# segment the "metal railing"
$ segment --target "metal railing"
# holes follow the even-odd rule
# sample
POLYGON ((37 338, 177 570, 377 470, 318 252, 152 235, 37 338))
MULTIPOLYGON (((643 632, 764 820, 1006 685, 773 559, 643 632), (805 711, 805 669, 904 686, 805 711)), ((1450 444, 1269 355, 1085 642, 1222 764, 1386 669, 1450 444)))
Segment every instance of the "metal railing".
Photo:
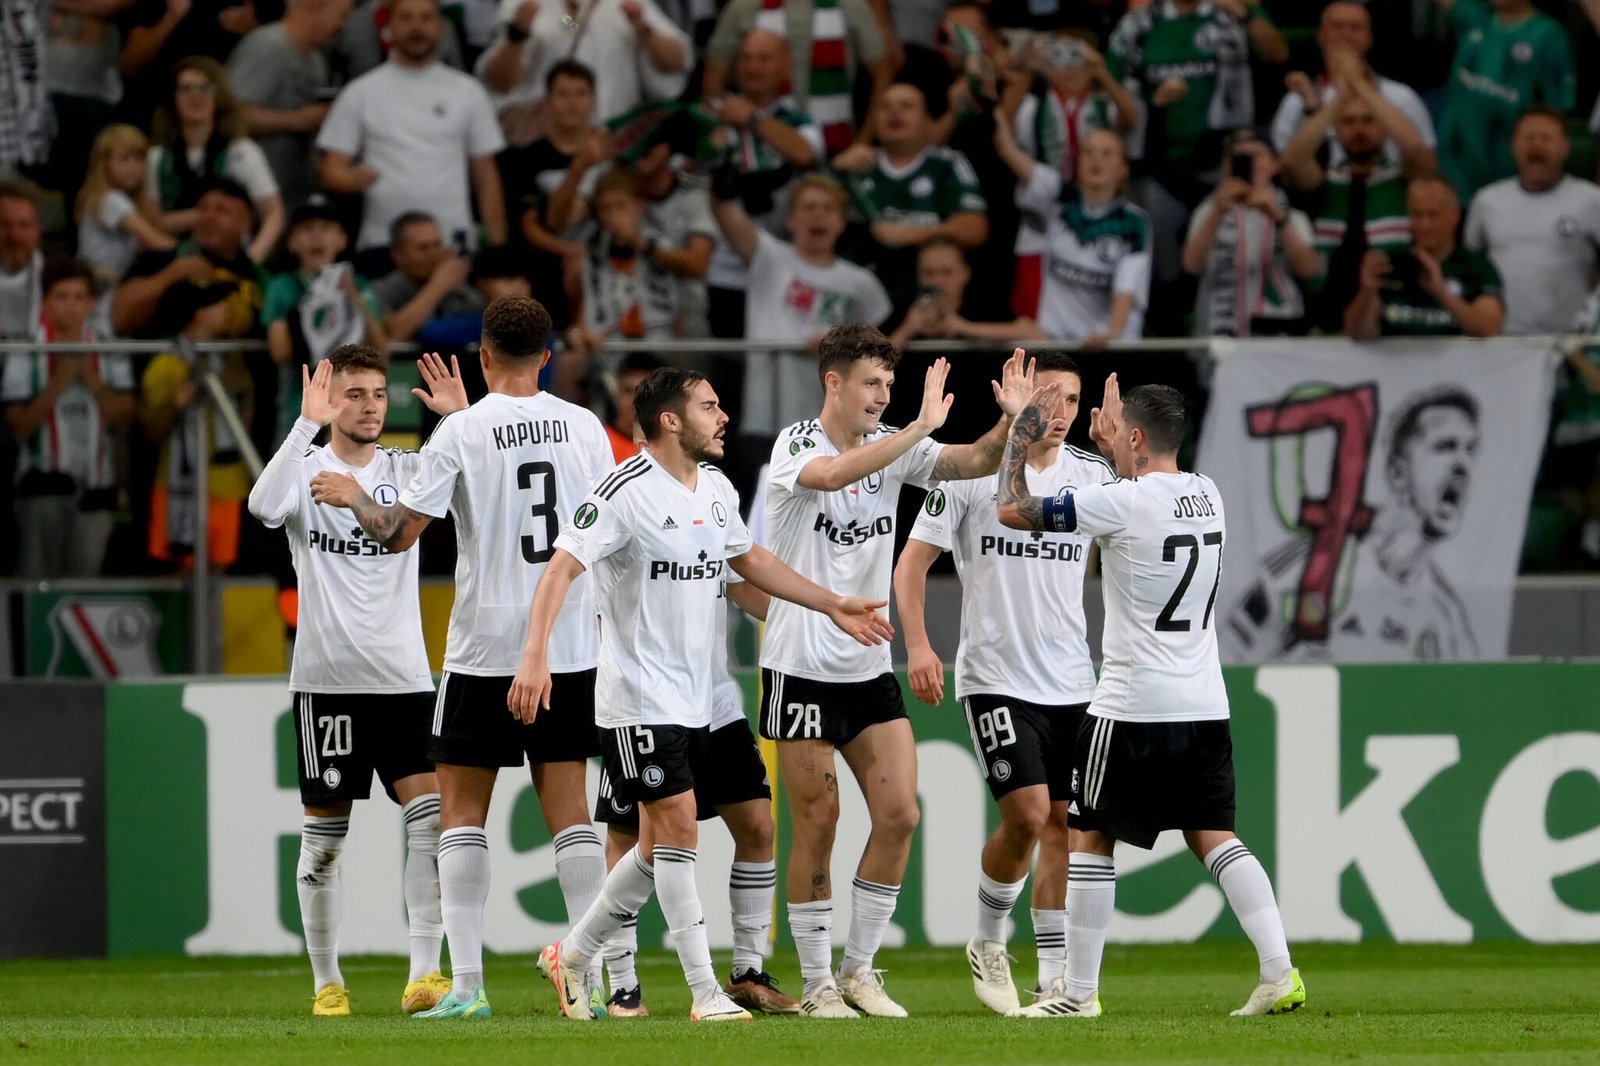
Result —
MULTIPOLYGON (((122 340, 63 343, 0 339, 0 357, 44 351, 62 354, 124 353, 141 355, 175 352, 200 370, 197 380, 216 415, 239 445, 239 453, 253 480, 260 476, 264 463, 251 441, 242 415, 216 375, 196 357, 211 354, 265 354, 265 341, 237 340, 192 343, 180 337, 175 340, 122 340)), ((207 421, 202 418, 194 482, 198 504, 192 567, 186 580, 190 607, 189 657, 193 672, 208 672, 213 660, 212 604, 213 582, 209 564, 207 509, 211 462, 207 421)), ((604 351, 609 355, 637 352, 666 357, 701 355, 756 355, 795 352, 794 341, 706 339, 610 341, 604 351)), ((976 353, 997 354, 1016 347, 1088 353, 1077 340, 1020 338, 1013 341, 954 339, 920 339, 909 342, 902 350, 912 353, 943 354, 976 353)), ((1193 338, 1152 338, 1113 342, 1088 354, 1104 355, 1170 353, 1194 353, 1205 359, 1215 358, 1233 337, 1197 337, 1193 338)), ((1554 352, 1600 344, 1600 335, 1544 335, 1519 339, 1546 342, 1554 352)), ((429 349, 413 342, 394 342, 389 345, 391 355, 414 356, 429 349)), ((1437 338, 1385 338, 1385 342, 1425 347, 1437 338)), ((602 369, 601 376, 609 390, 615 383, 602 369)), ((1499 338, 1483 338, 1478 342, 1491 345, 1499 338)), ((1294 345, 1296 338, 1282 338, 1281 344, 1294 345)), ((1451 344, 1470 339, 1451 337, 1451 344)))

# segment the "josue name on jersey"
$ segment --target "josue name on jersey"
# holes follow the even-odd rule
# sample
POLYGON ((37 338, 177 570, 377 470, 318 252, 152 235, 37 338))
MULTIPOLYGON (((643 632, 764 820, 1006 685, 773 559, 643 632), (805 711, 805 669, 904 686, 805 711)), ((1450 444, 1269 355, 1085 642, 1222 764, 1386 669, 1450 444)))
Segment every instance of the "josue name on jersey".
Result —
POLYGON ((542 420, 517 422, 494 427, 492 431, 497 450, 507 450, 535 444, 567 443, 570 439, 569 429, 565 420, 542 420))

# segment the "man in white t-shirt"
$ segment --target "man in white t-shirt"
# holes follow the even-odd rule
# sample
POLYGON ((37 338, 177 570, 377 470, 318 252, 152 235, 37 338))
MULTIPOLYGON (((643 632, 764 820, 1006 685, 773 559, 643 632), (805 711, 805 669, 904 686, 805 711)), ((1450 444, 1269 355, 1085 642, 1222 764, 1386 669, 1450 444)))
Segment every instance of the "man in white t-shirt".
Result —
POLYGON ((1167 386, 1143 385, 1121 398, 1114 373, 1106 383, 1103 405, 1091 413, 1091 435, 1125 480, 1038 496, 1028 482, 1028 450, 1051 433, 1060 385, 1041 387, 1014 422, 1002 464, 997 499, 998 520, 1008 528, 1085 535, 1100 542, 1106 615, 1101 674, 1075 746, 1070 794, 1074 809, 1095 819, 1097 832, 1083 835, 1070 858, 1066 972, 1063 984, 1029 1011, 1061 1017, 1099 1017, 1099 970, 1115 901, 1114 842, 1120 840, 1148 850, 1162 830, 1178 829, 1218 883, 1258 955, 1261 982, 1235 1016, 1289 1012, 1305 1004, 1305 989, 1291 958, 1272 887, 1260 863, 1235 835, 1235 787, 1228 705, 1213 622, 1226 531, 1221 495, 1209 477, 1179 471, 1176 456, 1187 426, 1182 394, 1167 386))
MULTIPOLYGON (((760 735, 777 742, 779 763, 793 818, 788 869, 789 924, 801 959, 803 1017, 854 1018, 855 1008, 879 1017, 904 1017, 906 1010, 890 998, 872 964, 894 912, 918 819, 916 747, 887 648, 858 648, 783 602, 775 602, 769 613, 760 660, 766 704, 761 714, 760 735), (872 830, 852 883, 852 919, 839 972, 832 971, 832 846, 840 812, 836 756, 841 754, 863 788, 872 830)), ((927 489, 942 481, 983 477, 995 471, 1010 419, 1032 387, 1021 349, 1016 350, 993 388, 1004 417, 975 443, 945 446, 930 438, 944 423, 954 398, 943 393, 949 364, 938 358, 926 374, 918 419, 899 431, 881 424, 899 355, 880 332, 867 325, 846 325, 829 330, 817 348, 825 397, 820 417, 795 424, 778 436, 767 472, 767 535, 774 554, 813 581, 880 599, 888 598, 900 488, 907 483, 927 489)))
POLYGON ((842 186, 827 176, 811 174, 796 181, 789 198, 788 225, 794 243, 782 242, 758 226, 737 200, 714 199, 713 210, 730 248, 748 267, 745 300, 746 338, 757 340, 793 341, 806 352, 760 352, 751 354, 746 366, 740 430, 745 434, 763 438, 766 448, 779 428, 794 423, 816 408, 821 398, 814 351, 822 336, 834 326, 856 323, 879 327, 893 310, 882 283, 869 270, 836 256, 835 247, 845 228, 848 197, 842 186))
MULTIPOLYGON (((955 661, 956 687, 987 783, 1002 818, 983 849, 978 892, 978 928, 966 951, 979 1001, 1001 1015, 1020 1007, 1006 949, 1007 923, 1023 889, 1038 845, 1032 916, 1039 961, 1038 988, 1049 997, 1062 977, 1065 957, 1065 896, 1068 853, 1083 848, 1077 839, 1094 821, 1081 815, 1068 819, 1070 768, 1076 735, 1096 686, 1081 599, 1090 542, 1080 534, 1036 532, 1022 537, 998 523, 994 506, 998 482, 992 477, 951 483, 930 491, 895 570, 895 591, 908 653, 908 676, 914 694, 934 707, 944 699, 944 666, 928 639, 924 616, 927 570, 944 551, 953 551, 963 590, 960 640, 955 661)), ((1063 352, 1033 352, 1037 381, 1061 386, 1056 416, 1044 438, 1030 447, 1025 473, 1030 485, 1050 494, 1115 480, 1109 463, 1064 441, 1078 408, 1082 382, 1075 362, 1063 352)))
POLYGON ((1471 201, 1462 242, 1467 249, 1489 256, 1505 284, 1505 335, 1564 333, 1585 301, 1600 264, 1600 185, 1566 174, 1563 167, 1572 148, 1562 113, 1538 104, 1524 111, 1515 124, 1511 147, 1518 174, 1483 187, 1471 201))
MULTIPOLYGON (((437 861, 440 795, 427 743, 435 695, 421 627, 416 553, 393 553, 369 538, 341 507, 313 502, 310 477, 325 470, 347 475, 371 497, 393 499, 418 469, 417 453, 377 447, 388 407, 387 357, 372 347, 350 344, 337 348, 311 373, 304 367, 300 417, 251 490, 248 506, 255 518, 286 533, 300 590, 297 632, 290 673, 304 818, 296 878, 301 916, 314 977, 314 1015, 349 1015, 351 1004, 337 958, 342 904, 339 868, 353 802, 369 798, 374 771, 392 801, 401 805, 407 835, 404 892, 411 929, 411 965, 401 1007, 408 1015, 432 1008, 450 989, 440 970, 442 929, 437 861), (332 425, 329 445, 312 446, 323 427, 332 425)), ((429 389, 414 391, 441 416, 468 405, 460 380, 434 355, 419 363, 429 389)))
POLYGON ((506 145, 485 89, 472 78, 437 61, 437 49, 445 27, 438 0, 395 0, 390 9, 389 33, 393 44, 387 62, 350 83, 337 97, 322 126, 315 145, 322 151, 321 184, 331 193, 364 197, 362 224, 355 246, 362 251, 387 245, 392 220, 408 211, 426 210, 436 218, 452 243, 469 247, 477 245, 468 181, 489 245, 503 244, 508 236, 501 182, 494 158, 506 145))
MULTIPOLYGON (((1286 80, 1289 90, 1279 104, 1271 124, 1271 143, 1280 154, 1285 153, 1300 126, 1337 98, 1340 81, 1370 84, 1413 128, 1422 146, 1416 160, 1417 173, 1431 172, 1437 139, 1431 116, 1418 94, 1406 84, 1378 75, 1365 60, 1373 44, 1372 19, 1365 6, 1352 0, 1337 0, 1323 9, 1316 39, 1322 51, 1324 71, 1314 79, 1302 71, 1291 72, 1286 80)), ((1328 154, 1327 167, 1331 169, 1345 163, 1345 151, 1329 129, 1326 139, 1328 154)), ((1390 139, 1383 148, 1390 160, 1402 159, 1402 146, 1390 139)))
POLYGON ((722 458, 726 418, 708 381, 696 371, 663 367, 636 390, 636 413, 649 447, 602 478, 564 527, 531 608, 526 646, 510 695, 510 706, 520 721, 535 723, 551 713, 550 638, 574 582, 592 570, 603 644, 596 690, 597 724, 604 735, 604 767, 615 796, 644 806, 639 844, 615 864, 599 897, 565 937, 543 950, 538 965, 556 987, 561 1013, 578 1021, 592 1018, 593 989, 588 975, 608 938, 656 892, 693 996, 692 1021, 750 1020, 750 1016, 716 982, 695 877, 697 837, 697 782, 712 783, 725 768, 714 763, 709 741, 720 655, 707 654, 706 634, 716 632, 724 569, 730 566, 755 587, 824 616, 852 641, 881 645, 892 630, 877 610, 887 601, 837 595, 796 573, 749 538, 732 485, 709 461, 722 458))
POLYGON ((599 641, 590 582, 579 582, 562 615, 549 657, 556 676, 555 711, 525 725, 508 713, 507 698, 525 639, 528 609, 539 577, 554 554, 560 514, 612 467, 611 448, 596 416, 538 389, 539 371, 548 360, 549 314, 532 298, 508 297, 492 302, 484 312, 480 360, 490 395, 443 420, 420 452, 417 472, 404 488, 378 502, 341 475, 323 471, 312 481, 313 499, 349 506, 366 535, 393 552, 408 550, 431 520, 452 514, 458 539, 456 588, 429 753, 437 764, 442 798, 439 862, 443 919, 450 946, 453 988, 421 1018, 489 1017, 491 1009, 483 987, 482 932, 489 877, 486 820, 498 771, 527 761, 556 857, 557 877, 570 918, 586 912, 605 876, 604 848, 589 818, 585 785, 587 760, 601 753, 594 725, 595 678, 599 641))

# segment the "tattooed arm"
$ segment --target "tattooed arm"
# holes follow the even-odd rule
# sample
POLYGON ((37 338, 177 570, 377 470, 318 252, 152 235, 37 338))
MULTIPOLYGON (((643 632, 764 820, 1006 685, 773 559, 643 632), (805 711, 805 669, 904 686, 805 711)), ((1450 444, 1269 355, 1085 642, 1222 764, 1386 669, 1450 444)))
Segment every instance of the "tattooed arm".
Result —
POLYGON ((1046 507, 1056 501, 1031 495, 1027 486, 1026 461, 1029 447, 1043 439, 1049 431, 1053 422, 1045 413, 1056 409, 1060 385, 1053 384, 1037 390, 1013 421, 1000 465, 997 498, 998 517, 1001 523, 1011 528, 1034 530, 1047 529, 1046 507))
POLYGON ((405 551, 415 544, 422 531, 432 521, 432 517, 413 510, 397 502, 389 506, 380 505, 367 494, 352 476, 323 470, 311 480, 312 502, 350 509, 358 524, 374 540, 392 552, 405 551))
POLYGON ((996 400, 1003 412, 1000 421, 981 438, 969 444, 944 446, 937 459, 930 478, 936 481, 977 478, 993 473, 999 468, 1013 420, 1029 401, 1034 392, 1034 362, 1026 357, 1025 350, 1018 347, 1004 365, 1001 382, 992 382, 996 400))

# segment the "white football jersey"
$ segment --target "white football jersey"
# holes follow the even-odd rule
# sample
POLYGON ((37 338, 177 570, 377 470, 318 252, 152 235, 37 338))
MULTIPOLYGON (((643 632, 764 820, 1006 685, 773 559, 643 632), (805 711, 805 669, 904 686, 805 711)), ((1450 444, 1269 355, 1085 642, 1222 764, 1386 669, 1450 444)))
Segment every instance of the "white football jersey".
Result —
POLYGON ((1089 713, 1109 719, 1137 721, 1190 721, 1228 718, 1229 708, 1217 650, 1216 599, 1220 580, 1225 522, 1221 495, 1211 479, 1195 473, 1154 473, 1074 492, 1078 532, 1100 541, 1106 614, 1101 675, 1089 713))
MULTIPOLYGON (((929 492, 910 537, 952 552, 963 588, 960 641, 955 660, 956 695, 959 700, 975 694, 1006 696, 1052 707, 1090 702, 1096 687, 1082 604, 1083 581, 1091 538, 1079 533, 1029 532, 1009 528, 999 523, 996 504, 998 476, 947 483, 929 492)), ((1052 496, 1116 480, 1110 465, 1098 456, 1063 443, 1052 466, 1042 472, 1026 466, 1028 489, 1035 496, 1052 496)))
POLYGON ((418 466, 418 453, 380 448, 365 467, 348 466, 330 448, 309 446, 321 427, 301 417, 258 480, 249 497, 249 511, 270 528, 285 528, 299 585, 299 615, 290 673, 290 690, 311 693, 394 693, 432 691, 433 684, 423 638, 418 595, 418 559, 415 552, 392 553, 366 535, 350 510, 311 502, 310 481, 322 470, 351 475, 377 503, 393 503, 418 466))
MULTIPOLYGON (((456 594, 449 625, 444 666, 447 672, 484 676, 512 675, 520 665, 534 591, 554 548, 561 521, 615 462, 601 422, 589 411, 543 392, 527 398, 493 393, 444 419, 421 450, 419 471, 399 497, 407 508, 435 517, 453 515, 457 536, 456 594)), ((599 643, 590 581, 581 576, 570 592, 554 630, 549 649, 549 666, 557 674, 594 668, 599 643)))
POLYGON ((713 646, 714 664, 714 685, 711 729, 716 730, 738 721, 748 721, 744 703, 743 691, 731 672, 731 661, 728 643, 729 613, 732 608, 726 596, 728 586, 742 582, 742 578, 730 568, 725 568, 716 618, 716 629, 713 646))
POLYGON ((708 647, 707 638, 719 632, 719 617, 726 613, 722 579, 729 559, 749 552, 752 542, 740 516, 738 495, 722 472, 702 464, 694 491, 663 470, 646 450, 606 475, 576 510, 556 540, 556 546, 574 555, 592 574, 601 623, 601 647, 595 697, 597 727, 614 728, 638 725, 710 726, 717 676, 726 674, 725 645, 708 647))
MULTIPOLYGON (((770 550, 794 570, 832 592, 887 601, 890 594, 895 525, 901 485, 933 486, 933 469, 944 445, 925 438, 888 467, 833 493, 804 488, 797 483, 802 468, 813 459, 840 454, 818 421, 797 422, 778 436, 767 473, 766 534, 770 550)), ((783 674, 820 681, 845 683, 869 680, 891 670, 890 645, 863 646, 836 628, 826 616, 776 598, 768 615, 760 665, 783 674)), ((897 431, 882 425, 862 442, 868 445, 897 431)))

